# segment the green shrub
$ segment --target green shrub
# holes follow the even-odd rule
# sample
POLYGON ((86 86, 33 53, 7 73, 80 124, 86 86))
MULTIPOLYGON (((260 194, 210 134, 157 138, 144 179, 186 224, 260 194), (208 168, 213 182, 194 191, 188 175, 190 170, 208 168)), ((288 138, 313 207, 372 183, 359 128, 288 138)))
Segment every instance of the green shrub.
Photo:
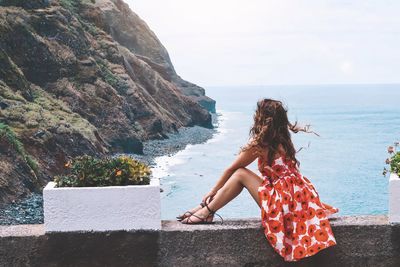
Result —
MULTIPOLYGON (((389 146, 388 148, 388 152, 391 156, 391 157, 386 159, 386 165, 387 163, 390 167, 390 172, 395 173, 400 176, 400 152, 398 152, 396 151, 399 145, 399 142, 395 142, 394 145, 395 146, 389 146)), ((385 167, 383 173, 385 176, 388 171, 385 167)))
POLYGON ((400 152, 397 152, 397 153, 393 155, 390 161, 390 171, 394 173, 395 173, 400 176, 400 152))
POLYGON ((57 187, 91 187, 112 186, 135 185, 145 185, 150 183, 150 179, 151 171, 149 167, 143 163, 127 156, 122 156, 113 158, 109 157, 100 159, 89 156, 80 156, 65 164, 68 173, 65 175, 56 176, 54 180, 57 187))
POLYGON ((117 76, 113 74, 111 70, 108 67, 106 62, 102 60, 98 60, 96 61, 101 73, 101 75, 104 80, 104 81, 117 90, 120 94, 124 95, 127 91, 129 88, 129 86, 126 81, 123 80, 117 76))
POLYGON ((78 9, 80 4, 80 1, 74 0, 60 0, 60 2, 61 6, 62 6, 72 12, 77 12, 78 9))
POLYGON ((8 142, 15 150, 24 160, 29 167, 36 173, 38 169, 38 164, 31 156, 27 154, 22 143, 21 143, 12 129, 7 125, 3 123, 0 123, 0 139, 5 138, 8 142))

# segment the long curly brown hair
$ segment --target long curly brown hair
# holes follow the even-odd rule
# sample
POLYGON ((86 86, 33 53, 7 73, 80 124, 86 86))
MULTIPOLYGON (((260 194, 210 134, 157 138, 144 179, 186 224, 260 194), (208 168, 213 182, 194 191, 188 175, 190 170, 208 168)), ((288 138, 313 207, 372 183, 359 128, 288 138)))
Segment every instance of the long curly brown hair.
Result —
POLYGON ((271 165, 277 152, 278 154, 279 145, 282 145, 287 159, 294 160, 298 166, 299 162, 296 158, 296 151, 292 142, 290 131, 296 133, 300 131, 309 132, 306 127, 302 128, 298 127, 296 122, 295 124, 291 124, 288 119, 287 110, 283 105, 281 101, 265 98, 267 99, 262 99, 257 102, 257 108, 254 115, 254 123, 249 132, 251 141, 241 149, 243 151, 253 147, 255 147, 257 151, 267 151, 267 161, 268 165, 271 165))

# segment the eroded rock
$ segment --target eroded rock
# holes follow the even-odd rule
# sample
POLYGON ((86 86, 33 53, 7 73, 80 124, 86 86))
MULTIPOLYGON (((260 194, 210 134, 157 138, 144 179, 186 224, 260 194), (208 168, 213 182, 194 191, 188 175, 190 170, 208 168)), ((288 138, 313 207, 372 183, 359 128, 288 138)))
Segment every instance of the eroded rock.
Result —
POLYGON ((40 0, 32 1, 2 0, 0 5, 0 123, 9 126, 15 133, 27 154, 37 162, 39 171, 32 176, 18 159, 18 148, 6 144, 5 137, 1 135, 0 167, 8 171, 0 171, 0 203, 14 199, 41 187, 56 173, 62 172, 64 164, 70 157, 87 154, 99 156, 119 152, 143 153, 143 140, 165 138, 167 133, 176 131, 179 127, 198 125, 212 128, 211 116, 205 108, 213 110, 215 102, 204 95, 204 89, 183 80, 176 74, 166 50, 148 26, 120 0, 58 0, 50 1, 40 0))

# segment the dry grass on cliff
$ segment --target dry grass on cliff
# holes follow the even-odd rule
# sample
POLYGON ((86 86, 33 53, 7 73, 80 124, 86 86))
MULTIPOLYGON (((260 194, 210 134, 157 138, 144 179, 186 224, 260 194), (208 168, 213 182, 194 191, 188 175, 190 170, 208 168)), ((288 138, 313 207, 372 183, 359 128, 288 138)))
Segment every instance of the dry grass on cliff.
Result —
POLYGON ((13 130, 7 125, 3 123, 0 123, 0 139, 5 139, 15 150, 25 161, 31 169, 35 172, 37 172, 38 168, 38 163, 28 154, 27 154, 23 145, 17 137, 13 130))

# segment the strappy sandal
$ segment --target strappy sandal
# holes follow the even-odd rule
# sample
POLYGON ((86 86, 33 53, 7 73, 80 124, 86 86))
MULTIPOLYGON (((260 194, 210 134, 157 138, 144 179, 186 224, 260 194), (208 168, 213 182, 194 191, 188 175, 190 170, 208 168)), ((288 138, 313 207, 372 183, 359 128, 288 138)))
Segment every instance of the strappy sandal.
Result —
MULTIPOLYGON (((186 211, 183 215, 179 216, 176 217, 178 221, 180 221, 186 218, 187 217, 189 217, 194 214, 194 213, 190 211, 186 211), (186 216, 187 213, 191 214, 188 216, 186 216)), ((204 204, 206 203, 202 202, 200 204, 202 208, 206 205, 204 204)))
POLYGON ((222 217, 223 216, 221 216, 213 210, 210 209, 206 203, 205 204, 206 208, 209 210, 209 214, 206 218, 211 215, 215 215, 219 216, 219 217, 221 220, 221 224, 223 224, 223 220, 224 221, 222 217))
POLYGON ((186 223, 182 222, 180 223, 186 224, 215 224, 215 222, 213 221, 207 221, 208 217, 215 215, 219 216, 221 220, 221 224, 223 224, 223 218, 213 210, 210 209, 206 203, 204 203, 209 212, 209 213, 205 218, 197 216, 198 215, 193 214, 188 217, 187 216, 187 221, 186 223), (196 222, 195 222, 190 219, 191 216, 194 216, 201 220, 196 222), (190 220, 190 223, 189 222, 190 220))

